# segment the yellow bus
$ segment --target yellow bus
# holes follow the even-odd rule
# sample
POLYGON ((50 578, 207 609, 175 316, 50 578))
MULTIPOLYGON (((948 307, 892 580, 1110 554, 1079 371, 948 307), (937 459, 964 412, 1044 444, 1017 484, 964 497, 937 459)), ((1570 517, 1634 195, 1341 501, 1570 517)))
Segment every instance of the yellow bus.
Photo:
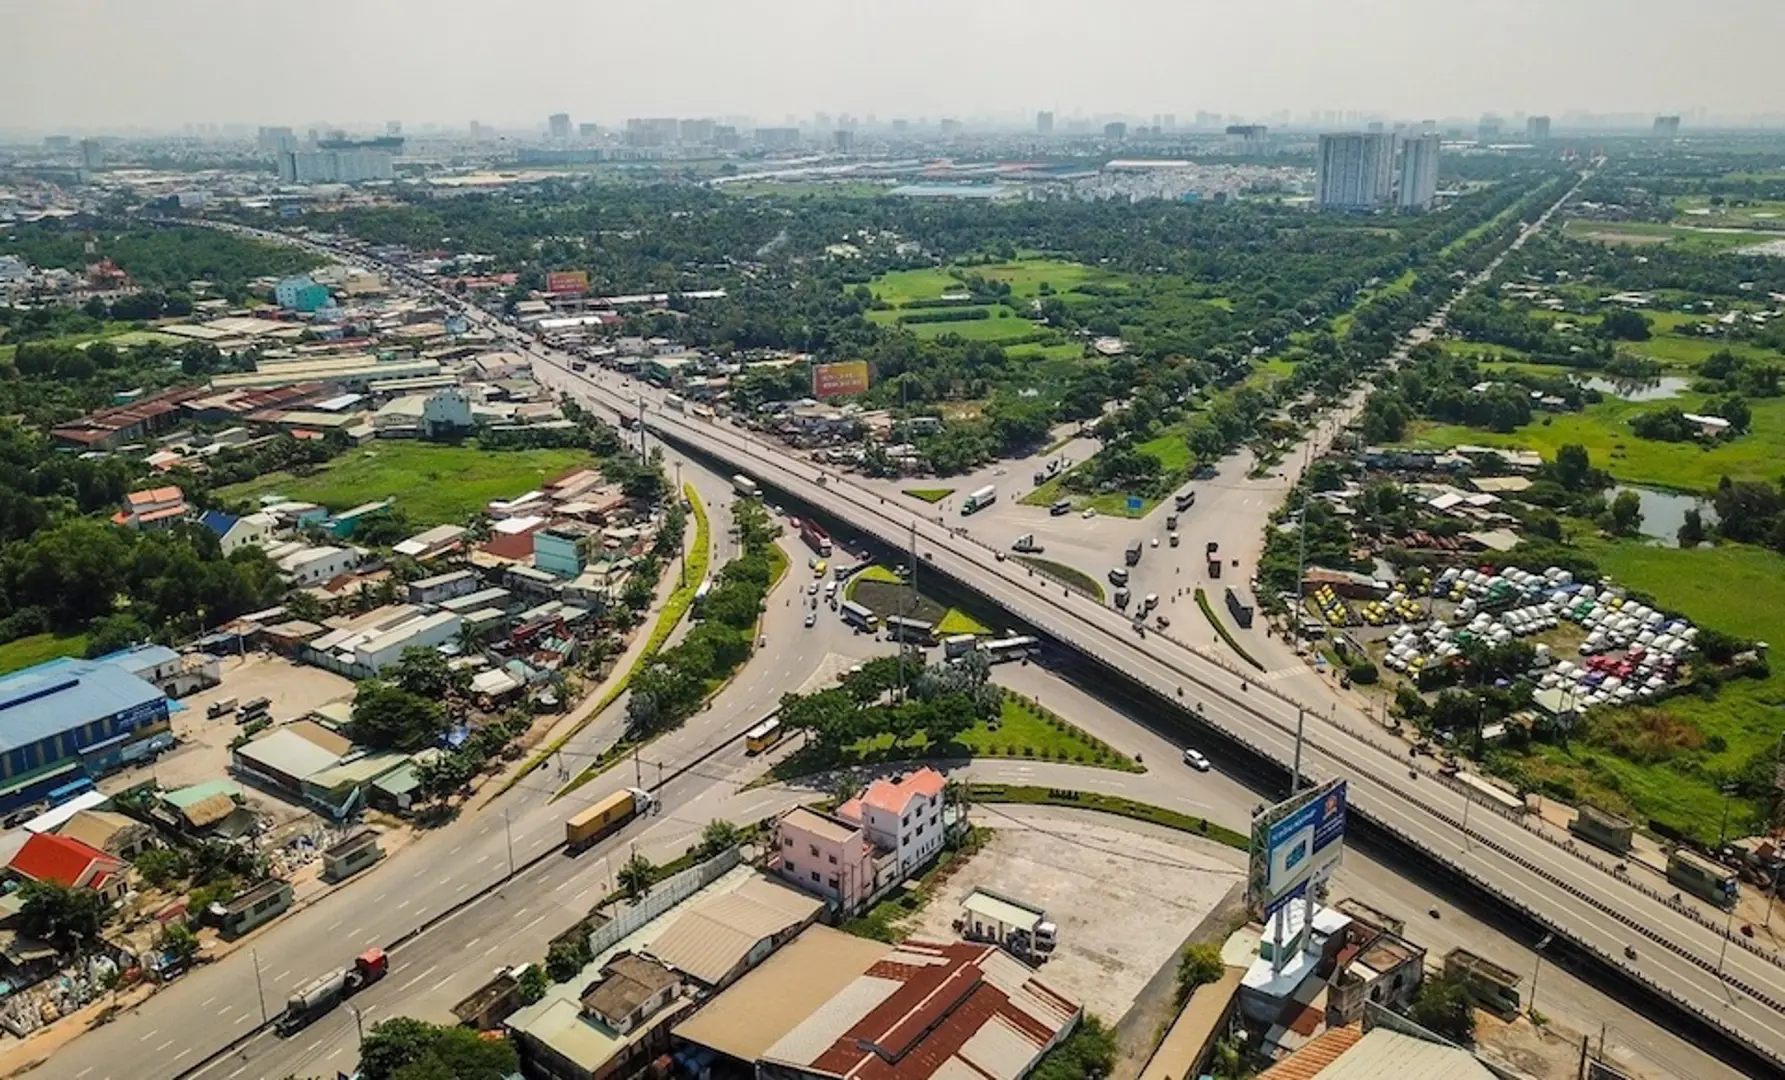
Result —
POLYGON ((746 753, 752 755, 763 752, 778 743, 785 733, 779 719, 771 717, 752 728, 746 734, 746 753))

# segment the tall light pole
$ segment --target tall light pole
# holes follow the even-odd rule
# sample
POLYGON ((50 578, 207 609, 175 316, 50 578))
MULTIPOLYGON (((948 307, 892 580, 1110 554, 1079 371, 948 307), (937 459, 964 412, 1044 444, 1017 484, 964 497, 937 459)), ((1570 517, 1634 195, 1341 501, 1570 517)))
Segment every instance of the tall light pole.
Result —
MULTIPOLYGON (((686 498, 681 481, 681 469, 682 463, 679 459, 674 462, 676 477, 676 496, 678 500, 686 498)), ((687 555, 684 551, 680 561, 680 585, 685 589, 687 582, 687 555)))
POLYGON ((258 960, 257 950, 251 949, 251 960, 255 975, 257 994, 260 1009, 261 1021, 263 1025, 268 1021, 267 1012, 261 976, 261 970, 258 960))
POLYGON ((1547 932, 1536 944, 1534 950, 1536 954, 1530 1001, 1528 1003, 1528 1012, 1536 1012, 1536 997, 1543 953, 1553 939, 1553 934, 1547 932))
POLYGON ((504 827, 507 857, 507 877, 511 880, 515 872, 511 825, 510 811, 505 807, 504 812, 504 827))

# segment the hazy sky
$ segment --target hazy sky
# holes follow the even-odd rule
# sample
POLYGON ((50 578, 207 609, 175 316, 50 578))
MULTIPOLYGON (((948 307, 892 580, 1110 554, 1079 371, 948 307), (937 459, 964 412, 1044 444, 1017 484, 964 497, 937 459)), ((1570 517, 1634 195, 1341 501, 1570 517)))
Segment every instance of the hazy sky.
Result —
POLYGON ((1090 114, 1215 111, 1256 116, 1280 108, 1373 110, 1404 118, 1471 116, 1483 111, 1691 111, 1740 114, 1785 110, 1785 69, 1776 56, 1785 23, 1785 0, 1135 0, 299 0, 0 0, 0 128, 174 126, 187 121, 270 123, 443 122, 541 125, 550 111, 610 125, 640 115, 750 115, 767 124, 818 110, 864 116, 1022 115, 1043 107, 1090 114))

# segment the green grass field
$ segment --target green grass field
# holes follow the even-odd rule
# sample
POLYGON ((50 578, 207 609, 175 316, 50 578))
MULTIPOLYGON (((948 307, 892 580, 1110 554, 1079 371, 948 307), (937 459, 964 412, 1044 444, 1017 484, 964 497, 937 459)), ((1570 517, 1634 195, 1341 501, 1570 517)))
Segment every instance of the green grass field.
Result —
MULTIPOLYGON (((1623 804, 1676 828, 1696 832, 1703 840, 1714 841, 1723 805, 1717 778, 1735 773, 1756 754, 1772 752, 1779 735, 1778 707, 1785 698, 1785 675, 1776 672, 1765 680, 1740 679, 1725 683, 1713 701, 1686 694, 1665 701, 1659 709, 1696 727, 1708 744, 1673 761, 1639 765, 1577 741, 1568 750, 1544 745, 1538 767, 1569 780, 1584 797, 1600 797, 1614 808, 1623 804)), ((1785 557, 1757 547, 1730 545, 1685 550, 1625 542, 1581 540, 1581 547, 1615 580, 1702 624, 1752 640, 1785 641, 1785 557)), ((1733 807, 1732 835, 1743 835, 1749 827, 1763 823, 1746 821, 1747 808, 1738 801, 1733 807)))
POLYGON ((971 615, 957 607, 949 610, 935 628, 935 633, 939 636, 950 636, 962 634, 970 634, 978 636, 991 636, 994 632, 992 628, 982 623, 971 615))
POLYGON ((1171 473, 1188 469, 1193 458, 1186 439, 1188 428, 1183 423, 1167 427, 1159 436, 1135 445, 1136 451, 1149 454, 1160 461, 1163 471, 1171 473))
POLYGON ((902 494, 931 504, 938 503, 953 493, 955 489, 951 488, 916 488, 912 489, 903 489, 902 494))
POLYGON ((1715 253, 1752 245, 1770 238, 1767 234, 1753 231, 1729 233, 1713 232, 1687 225, 1635 222, 1606 222, 1576 219, 1566 222, 1565 233, 1571 238, 1637 246, 1659 244, 1675 244, 1682 248, 1707 253, 1715 253))
MULTIPOLYGON (((934 300, 951 293, 966 293, 966 286, 942 267, 909 270, 891 271, 876 278, 868 285, 875 298, 898 308, 914 300, 934 300)), ((872 312, 869 317, 893 314, 889 312, 872 312)))
POLYGON ((584 451, 564 449, 513 451, 484 451, 472 446, 447 446, 408 441, 381 441, 346 453, 310 476, 274 473, 218 491, 222 500, 248 502, 266 493, 317 503, 335 512, 388 497, 416 524, 460 523, 494 499, 515 497, 574 467, 593 465, 593 458, 584 451))
POLYGON ((36 665, 59 657, 84 655, 88 639, 84 633, 66 636, 44 633, 13 640, 0 645, 0 675, 36 665))
POLYGON ((1009 283, 1014 300, 1031 299, 1041 295, 1040 288, 1045 283, 1053 293, 1066 293, 1082 284, 1096 284, 1102 286, 1125 286, 1124 279, 1118 274, 1077 263, 1041 258, 1033 258, 998 264, 963 268, 964 272, 976 274, 990 280, 1009 283))
POLYGON ((1709 446, 1638 439, 1628 427, 1630 417, 1671 404, 1689 412, 1702 405, 1703 396, 1688 392, 1661 403, 1634 403, 1609 398, 1578 413, 1546 416, 1504 435, 1458 425, 1416 424, 1409 432, 1409 442, 1443 448, 1468 443, 1533 449, 1552 462, 1560 446, 1576 442, 1586 447, 1593 465, 1607 469, 1620 481, 1679 491, 1706 492, 1715 488, 1720 478, 1776 480, 1785 457, 1785 399, 1753 400, 1751 431, 1733 440, 1709 446))

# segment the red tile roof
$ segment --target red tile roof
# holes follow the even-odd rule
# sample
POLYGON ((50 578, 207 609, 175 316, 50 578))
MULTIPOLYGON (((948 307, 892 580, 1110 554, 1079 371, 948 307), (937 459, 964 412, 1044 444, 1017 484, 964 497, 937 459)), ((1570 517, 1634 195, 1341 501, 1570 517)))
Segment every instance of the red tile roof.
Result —
POLYGON ((183 501, 183 493, 178 486, 167 486, 149 490, 131 492, 126 495, 126 501, 132 507, 140 508, 157 504, 183 501))
POLYGON ((945 780, 939 772, 926 766, 906 776, 892 780, 878 779, 870 785, 860 801, 879 810, 901 816, 905 813, 913 798, 920 796, 932 798, 940 794, 945 786, 945 780))
POLYGON ((1363 1033, 1359 1025, 1352 1024, 1328 1030, 1258 1076, 1258 1080, 1310 1080, 1335 1061, 1359 1041, 1363 1033))
POLYGON ((9 866, 13 871, 34 881, 51 882, 69 887, 85 884, 98 888, 125 864, 106 853, 76 839, 40 832, 31 836, 14 856, 9 866))

